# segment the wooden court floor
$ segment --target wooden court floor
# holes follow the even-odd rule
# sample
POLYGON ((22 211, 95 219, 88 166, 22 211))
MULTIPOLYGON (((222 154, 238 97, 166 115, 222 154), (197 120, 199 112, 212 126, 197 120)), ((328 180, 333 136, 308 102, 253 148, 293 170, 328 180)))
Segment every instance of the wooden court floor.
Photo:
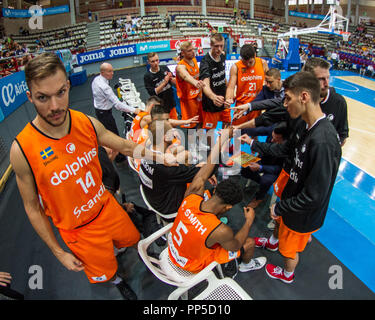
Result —
MULTIPOLYGON (((343 148, 343 158, 347 160, 375 178, 375 106, 375 100, 372 105, 363 103, 351 98, 344 96, 347 102, 348 107, 349 137, 343 148)), ((375 81, 358 76, 341 76, 336 78, 338 78, 348 82, 354 85, 362 86, 375 92, 375 81)), ((361 91, 359 90, 357 94, 360 95, 361 91)), ((368 102, 372 102, 370 98, 368 102)))

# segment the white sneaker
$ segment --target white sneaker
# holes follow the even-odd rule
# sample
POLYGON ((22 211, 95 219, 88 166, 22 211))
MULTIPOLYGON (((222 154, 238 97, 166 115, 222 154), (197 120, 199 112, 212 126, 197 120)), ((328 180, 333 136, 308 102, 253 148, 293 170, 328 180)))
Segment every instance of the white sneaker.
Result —
POLYGON ((265 257, 259 257, 255 258, 252 258, 250 262, 246 264, 242 262, 239 266, 239 271, 241 272, 245 272, 257 270, 263 268, 267 261, 267 258, 265 257))

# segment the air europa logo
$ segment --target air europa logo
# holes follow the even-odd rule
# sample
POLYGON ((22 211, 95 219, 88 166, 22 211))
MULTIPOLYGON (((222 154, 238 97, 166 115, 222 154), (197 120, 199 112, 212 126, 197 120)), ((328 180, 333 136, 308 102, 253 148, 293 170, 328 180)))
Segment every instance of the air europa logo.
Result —
POLYGON ((15 96, 14 91, 13 84, 9 83, 9 84, 2 87, 2 98, 5 106, 8 106, 15 101, 15 96))
POLYGON ((27 91, 27 86, 25 81, 21 81, 20 83, 9 83, 1 88, 1 94, 2 100, 5 106, 7 107, 13 103, 15 102, 17 96, 27 91))

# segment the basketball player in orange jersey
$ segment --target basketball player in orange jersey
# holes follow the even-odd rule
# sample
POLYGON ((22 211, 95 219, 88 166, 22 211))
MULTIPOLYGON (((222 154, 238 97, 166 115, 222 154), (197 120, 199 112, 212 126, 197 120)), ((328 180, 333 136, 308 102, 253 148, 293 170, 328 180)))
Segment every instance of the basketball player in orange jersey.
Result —
MULTIPOLYGON (((131 141, 123 139, 105 128, 99 121, 80 112, 69 109, 69 90, 70 86, 64 66, 59 57, 52 53, 43 53, 30 61, 26 66, 25 71, 26 80, 29 90, 27 94, 29 101, 34 105, 37 115, 17 136, 11 147, 10 161, 16 175, 16 179, 28 218, 36 231, 59 261, 69 270, 78 272, 84 270, 91 283, 112 282, 119 290, 125 299, 137 299, 136 295, 132 290, 117 274, 117 263, 114 253, 114 247, 121 248, 136 245, 141 236, 127 214, 115 199, 105 188, 102 181, 102 171, 98 157, 98 149, 99 145, 118 151, 127 156, 135 156, 136 151, 148 159, 162 161, 163 156, 151 152, 131 141), (61 247, 54 234, 48 216, 58 229, 62 238, 72 252, 67 252, 61 247)), ((172 155, 164 155, 167 162, 176 161, 172 155)))
POLYGON ((151 96, 147 101, 145 111, 142 111, 133 119, 131 127, 129 134, 127 138, 139 144, 143 144, 147 138, 147 135, 145 136, 142 131, 143 128, 147 129, 148 124, 151 122, 151 114, 150 116, 151 111, 156 104, 161 104, 162 102, 161 98, 160 98, 156 96, 151 96))
POLYGON ((244 207, 244 214, 245 222, 241 229, 235 234, 231 228, 220 221, 220 216, 229 210, 236 204, 242 201, 242 189, 240 185, 231 179, 226 179, 218 184, 212 197, 205 202, 203 196, 207 179, 211 176, 218 161, 220 148, 225 143, 229 136, 229 129, 223 129, 218 141, 213 148, 207 160, 207 164, 200 169, 185 193, 185 197, 179 209, 168 237, 169 257, 175 265, 185 270, 195 273, 199 272, 214 261, 223 264, 241 256, 242 262, 239 267, 239 271, 245 272, 262 268, 266 262, 266 257, 252 258, 255 244, 254 240, 248 236, 255 214, 253 209, 249 207, 244 207))
MULTIPOLYGON (((149 135, 149 124, 154 120, 167 120, 173 128, 178 125, 187 124, 194 122, 198 122, 198 116, 192 118, 187 120, 170 119, 170 113, 166 112, 169 108, 164 106, 162 99, 156 96, 153 96, 148 99, 146 107, 146 111, 142 111, 134 118, 128 138, 137 143, 137 144, 146 145, 149 135)), ((174 152, 171 153, 176 156, 178 152, 186 151, 182 145, 180 139, 175 138, 173 144, 169 150, 174 152)), ((128 159, 131 163, 135 170, 138 172, 140 167, 141 159, 134 159, 129 157, 128 159)))
MULTIPOLYGON (((195 49, 190 41, 185 41, 180 46, 181 52, 183 59, 178 64, 176 70, 176 80, 177 94, 180 99, 181 113, 182 119, 186 120, 199 115, 199 122, 202 123, 201 109, 202 111, 202 90, 205 85, 203 81, 199 79, 199 69, 197 61, 195 57, 195 49)), ((182 126, 186 128, 192 128, 196 127, 196 123, 193 123, 182 126)))
MULTIPOLYGON (((253 46, 249 44, 245 44, 241 48, 240 52, 241 60, 232 65, 230 72, 230 78, 227 87, 225 101, 226 99, 226 105, 230 105, 234 102, 236 102, 236 106, 251 103, 262 89, 265 78, 265 74, 268 70, 267 62, 256 56, 256 52, 253 46), (236 94, 234 93, 236 88, 236 94)), ((253 111, 248 114, 237 119, 236 114, 239 111, 235 111, 233 118, 232 125, 238 125, 248 121, 260 115, 261 111, 253 111)))
MULTIPOLYGON (((166 107, 164 109, 168 108, 168 106, 165 106, 163 100, 157 96, 151 96, 147 101, 146 110, 139 113, 134 119, 132 123, 130 132, 128 138, 135 142, 139 144, 143 144, 147 138, 147 130, 148 126, 153 120, 151 111, 155 105, 163 105, 166 107)), ((169 113, 169 117, 163 113, 163 119, 155 119, 158 120, 168 120, 173 127, 182 126, 187 124, 188 125, 192 123, 198 123, 198 116, 196 116, 186 120, 171 119, 169 113)))

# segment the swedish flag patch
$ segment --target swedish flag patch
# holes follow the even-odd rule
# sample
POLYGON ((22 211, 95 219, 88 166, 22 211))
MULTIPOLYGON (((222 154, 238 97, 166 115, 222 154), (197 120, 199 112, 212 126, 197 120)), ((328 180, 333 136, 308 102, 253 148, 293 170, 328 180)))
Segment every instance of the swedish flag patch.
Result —
POLYGON ((49 157, 54 154, 54 152, 50 146, 48 147, 44 150, 41 151, 40 154, 43 160, 47 159, 49 157))

